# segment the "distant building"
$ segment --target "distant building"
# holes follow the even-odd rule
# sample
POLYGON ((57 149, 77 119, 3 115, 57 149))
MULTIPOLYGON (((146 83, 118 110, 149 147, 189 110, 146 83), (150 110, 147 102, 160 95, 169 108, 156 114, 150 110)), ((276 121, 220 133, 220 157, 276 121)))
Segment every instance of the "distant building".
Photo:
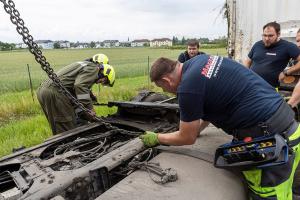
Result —
POLYGON ((150 42, 148 39, 142 39, 138 40, 133 40, 131 43, 131 47, 138 47, 149 46, 150 42))
POLYGON ((172 40, 168 38, 161 38, 159 39, 154 39, 150 41, 150 47, 155 47, 168 46, 172 46, 172 40))
POLYGON ((103 43, 103 47, 108 48, 115 47, 119 47, 120 46, 120 42, 117 40, 104 40, 103 43))
POLYGON ((54 42, 50 40, 38 40, 34 41, 36 42, 39 48, 46 49, 53 49, 54 47, 54 42))
POLYGON ((60 46, 60 48, 70 48, 70 42, 68 41, 57 41, 60 46))
POLYGON ((95 44, 95 48, 100 48, 104 45, 100 42, 96 42, 95 44))
POLYGON ((15 44, 15 48, 22 48, 20 49, 28 48, 27 44, 23 43, 17 43, 19 44, 15 44))
POLYGON ((81 49, 88 48, 89 46, 89 44, 87 43, 76 43, 76 47, 74 48, 81 49))

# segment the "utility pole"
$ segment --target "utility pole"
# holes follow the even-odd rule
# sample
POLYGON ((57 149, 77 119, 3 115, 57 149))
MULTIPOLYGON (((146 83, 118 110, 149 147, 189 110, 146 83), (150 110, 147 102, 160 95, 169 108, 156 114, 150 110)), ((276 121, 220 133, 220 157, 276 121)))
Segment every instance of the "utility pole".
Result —
POLYGON ((34 95, 32 81, 30 71, 29 64, 27 64, 27 68, 29 77, 29 81, 31 92, 33 103, 34 101, 34 95))

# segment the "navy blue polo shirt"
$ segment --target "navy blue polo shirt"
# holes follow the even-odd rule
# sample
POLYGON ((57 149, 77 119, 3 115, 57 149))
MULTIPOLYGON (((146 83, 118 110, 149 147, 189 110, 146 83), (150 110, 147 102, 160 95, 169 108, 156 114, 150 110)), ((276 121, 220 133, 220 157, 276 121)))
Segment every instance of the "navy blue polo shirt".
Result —
MULTIPOLYGON (((178 58, 178 61, 182 63, 183 63, 189 60, 190 59, 191 59, 187 51, 186 51, 182 53, 181 53, 178 58)), ((198 52, 197 55, 204 54, 206 53, 203 52, 198 52)))
POLYGON ((209 121, 216 126, 222 129, 228 133, 232 130, 241 128, 245 128, 253 126, 265 121, 272 116, 281 104, 283 100, 273 87, 266 82, 259 76, 235 61, 225 58, 217 56, 211 56, 203 54, 196 57, 184 63, 182 70, 182 79, 177 91, 180 109, 180 117, 182 121, 189 122, 200 119, 209 121))
POLYGON ((248 55, 248 56, 252 61, 250 68, 252 70, 274 87, 279 87, 279 82, 278 78, 281 71, 282 72, 288 63, 291 58, 296 60, 300 53, 300 49, 294 44, 282 39, 273 45, 269 47, 265 47, 263 41, 259 41, 255 43, 248 55))

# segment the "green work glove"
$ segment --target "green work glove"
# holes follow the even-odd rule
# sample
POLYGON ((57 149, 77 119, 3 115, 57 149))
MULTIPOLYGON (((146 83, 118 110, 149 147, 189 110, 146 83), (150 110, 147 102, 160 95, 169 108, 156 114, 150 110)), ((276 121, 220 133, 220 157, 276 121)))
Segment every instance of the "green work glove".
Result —
POLYGON ((139 136, 139 137, 142 141, 146 147, 153 147, 159 145, 158 134, 150 131, 146 131, 145 134, 139 136))

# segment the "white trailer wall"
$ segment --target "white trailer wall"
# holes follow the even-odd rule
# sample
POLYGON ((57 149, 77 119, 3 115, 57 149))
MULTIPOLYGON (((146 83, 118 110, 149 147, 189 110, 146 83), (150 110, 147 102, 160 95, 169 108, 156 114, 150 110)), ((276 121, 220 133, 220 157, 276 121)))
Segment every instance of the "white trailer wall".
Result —
POLYGON ((240 62, 246 57, 252 46, 256 41, 261 40, 262 29, 265 24, 272 21, 275 21, 279 23, 286 22, 291 20, 295 21, 300 20, 300 0, 226 0, 227 4, 228 17, 229 29, 228 31, 229 35, 229 40, 228 53, 236 60, 240 62))

